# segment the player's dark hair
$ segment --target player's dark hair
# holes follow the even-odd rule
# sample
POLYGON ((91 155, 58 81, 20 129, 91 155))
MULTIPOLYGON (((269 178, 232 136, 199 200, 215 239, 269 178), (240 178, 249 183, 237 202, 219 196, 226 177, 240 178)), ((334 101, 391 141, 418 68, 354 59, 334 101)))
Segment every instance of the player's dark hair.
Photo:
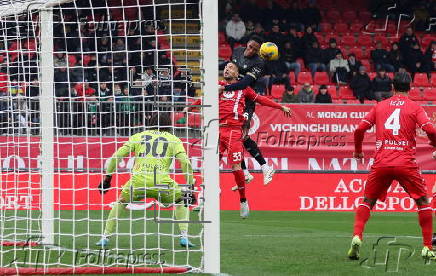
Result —
POLYGON ((171 132, 172 126, 172 122, 170 116, 170 114, 166 112, 160 112, 156 111, 152 116, 149 121, 149 122, 150 129, 155 129, 162 132, 164 131, 167 132, 171 132))
POLYGON ((260 45, 263 43, 263 40, 260 36, 254 35, 252 36, 251 36, 249 40, 252 41, 254 41, 260 45))
POLYGON ((410 85, 412 81, 412 79, 409 73, 405 72, 398 72, 400 73, 396 73, 394 78, 393 80, 393 84, 395 91, 400 92, 406 93, 409 92, 410 88, 410 85))

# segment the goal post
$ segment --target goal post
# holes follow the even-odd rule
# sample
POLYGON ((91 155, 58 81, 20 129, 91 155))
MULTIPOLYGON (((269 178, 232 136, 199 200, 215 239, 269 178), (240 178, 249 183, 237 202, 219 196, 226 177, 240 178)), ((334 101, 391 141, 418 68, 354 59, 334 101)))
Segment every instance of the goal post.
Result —
MULTIPOLYGON (((135 273, 178 273, 187 272, 220 273, 220 201, 218 143, 218 3, 214 0, 111 0, 102 1, 46 0, 16 0, 0 5, 0 259, 0 275, 30 274, 135 273), (103 235, 109 212, 125 184, 130 179, 135 157, 131 155, 121 161, 112 179, 112 188, 106 195, 100 195, 97 188, 105 173, 107 162, 114 152, 134 134, 161 126, 150 124, 150 117, 155 114, 170 114, 173 124, 171 133, 180 138, 191 161, 197 185, 193 192, 188 189, 179 165, 170 166, 170 177, 202 199, 198 214, 187 202, 160 203, 161 193, 157 200, 141 199, 127 204, 125 213, 118 218, 109 249, 102 250, 95 244, 103 235), (176 218, 178 205, 186 205, 191 210, 187 237, 196 245, 192 248, 179 246, 182 228, 176 218), (203 106, 200 110, 184 113, 183 108, 201 97, 203 106)), ((168 187, 162 192, 175 193, 178 188, 168 187)))

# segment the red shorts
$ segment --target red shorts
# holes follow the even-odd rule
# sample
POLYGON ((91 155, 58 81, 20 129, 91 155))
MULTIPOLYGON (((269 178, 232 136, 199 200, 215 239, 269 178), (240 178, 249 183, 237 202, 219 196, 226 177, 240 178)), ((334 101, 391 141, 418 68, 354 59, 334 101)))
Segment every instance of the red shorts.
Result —
POLYGON ((241 127, 220 127, 219 132, 220 130, 219 141, 219 149, 220 159, 227 150, 228 157, 228 164, 237 164, 242 162, 243 156, 243 135, 241 127))
POLYGON ((365 197, 371 199, 377 199, 384 201, 387 195, 387 191, 393 180, 397 180, 411 198, 416 199, 428 196, 427 187, 424 179, 421 175, 418 168, 410 167, 380 167, 371 169, 366 184, 364 194, 365 197))

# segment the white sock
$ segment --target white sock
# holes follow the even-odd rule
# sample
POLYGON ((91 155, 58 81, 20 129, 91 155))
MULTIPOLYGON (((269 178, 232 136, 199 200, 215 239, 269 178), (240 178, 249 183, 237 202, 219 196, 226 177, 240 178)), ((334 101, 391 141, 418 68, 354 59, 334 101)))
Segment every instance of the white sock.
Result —
POLYGON ((270 169, 268 168, 270 167, 266 164, 265 164, 261 165, 262 172, 263 171, 270 169))
POLYGON ((243 171, 245 176, 248 176, 249 174, 249 173, 248 169, 244 169, 243 171))
POLYGON ((187 231, 185 230, 181 230, 180 233, 182 238, 187 238, 188 236, 187 235, 187 231))

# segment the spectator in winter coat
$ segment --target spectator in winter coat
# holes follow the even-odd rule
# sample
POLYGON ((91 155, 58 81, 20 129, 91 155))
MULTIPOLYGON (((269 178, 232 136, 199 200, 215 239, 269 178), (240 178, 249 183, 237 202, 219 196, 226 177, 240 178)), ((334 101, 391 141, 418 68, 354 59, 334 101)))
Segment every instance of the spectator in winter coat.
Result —
POLYGON ((351 81, 350 86, 353 91, 354 96, 363 104, 365 100, 365 99, 372 100, 374 99, 372 91, 372 84, 364 66, 359 67, 359 72, 355 75, 351 81))
POLYGON ((235 43, 240 42, 243 37, 244 37, 246 30, 244 22, 240 19, 239 14, 234 14, 231 20, 227 23, 226 28, 226 33, 228 40, 229 43, 232 49, 233 49, 235 43))
POLYGON ((323 50, 323 54, 324 64, 328 65, 329 64, 331 60, 335 58, 338 51, 341 51, 337 48, 337 44, 336 39, 332 38, 330 38, 329 43, 329 47, 323 50))
POLYGON ((310 84, 309 83, 305 83, 302 88, 299 92, 298 95, 300 104, 301 103, 313 103, 314 101, 314 93, 312 88, 310 84))
POLYGON ((421 50, 419 44, 415 43, 414 45, 413 43, 412 49, 409 50, 407 55, 405 57, 406 65, 409 71, 414 74, 415 73, 419 73, 426 72, 426 69, 423 63, 424 63, 424 55, 421 50))
POLYGON ((315 99, 315 103, 332 103, 332 99, 330 94, 328 92, 327 86, 325 85, 321 85, 319 88, 319 92, 316 96, 315 99))
POLYGON ((292 46, 291 42, 286 42, 282 51, 282 53, 280 57, 284 62, 287 68, 288 72, 290 71, 294 71, 295 75, 295 79, 297 79, 298 75, 301 70, 301 65, 297 62, 296 61, 297 57, 297 53, 296 52, 292 47, 292 46))
POLYGON ((399 69, 402 65, 403 67, 403 58, 401 53, 399 49, 399 44, 396 42, 392 44, 391 49, 389 53, 389 63, 393 65, 395 73, 396 71, 397 73, 399 69))
POLYGON ((371 57, 376 67, 376 70, 378 70, 382 67, 384 67, 386 71, 393 72, 394 72, 395 69, 393 65, 389 63, 389 52, 385 49, 384 49, 382 44, 380 41, 376 43, 376 49, 371 51, 371 57))
POLYGON ((403 57, 407 57, 405 56, 407 55, 409 50, 412 49, 413 45, 419 42, 416 36, 413 31, 412 27, 407 27, 406 31, 405 32, 401 37, 399 42, 400 50, 402 54, 403 57))
POLYGON ((362 63, 356 59, 355 54, 351 53, 348 57, 347 63, 348 61, 348 66, 350 70, 349 78, 352 79, 352 78, 359 70, 360 66, 362 66, 362 63))
POLYGON ((295 92, 293 87, 292 87, 288 90, 283 92, 282 99, 281 103, 298 103, 299 101, 299 97, 295 92))
POLYGON ((338 83, 346 83, 348 79, 348 75, 350 71, 347 60, 343 59, 342 54, 339 50, 336 55, 336 58, 330 61, 329 65, 329 69, 330 73, 333 77, 333 80, 338 83))
POLYGON ((309 68, 312 74, 312 76, 318 71, 326 71, 326 66, 323 62, 323 50, 319 48, 319 46, 318 42, 314 42, 311 48, 307 49, 305 58, 305 62, 309 68))
POLYGON ((392 95, 392 81, 386 73, 386 71, 384 68, 380 68, 372 82, 372 89, 374 93, 375 97, 375 98, 378 102, 391 97, 392 95))

